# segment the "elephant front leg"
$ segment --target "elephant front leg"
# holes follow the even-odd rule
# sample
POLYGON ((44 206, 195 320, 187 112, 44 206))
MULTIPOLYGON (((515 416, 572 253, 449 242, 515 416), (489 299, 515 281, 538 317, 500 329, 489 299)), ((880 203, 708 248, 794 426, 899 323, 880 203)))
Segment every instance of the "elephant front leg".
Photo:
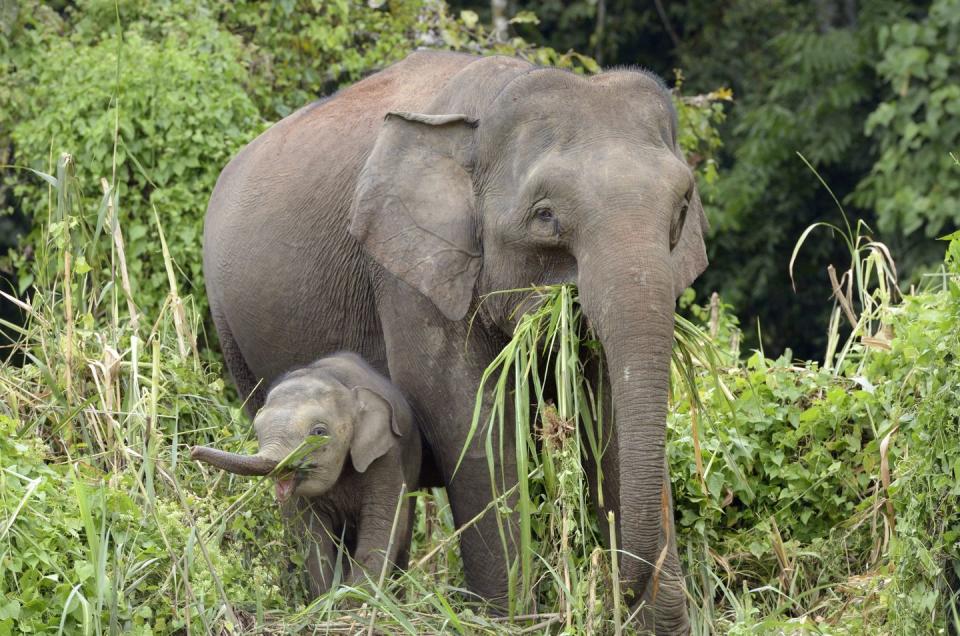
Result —
MULTIPOLYGON (((492 605, 497 612, 507 609, 509 602, 509 571, 517 555, 518 532, 516 481, 514 472, 508 481, 497 484, 496 495, 491 488, 490 467, 486 458, 466 457, 447 487, 455 524, 460 528, 467 527, 460 536, 461 555, 468 589, 492 605)), ((493 466, 496 476, 515 469, 515 463, 505 467, 498 460, 493 466)))
POLYGON ((405 563, 399 563, 399 555, 407 553, 412 533, 412 508, 406 486, 402 490, 398 487, 395 493, 385 489, 375 497, 373 501, 364 503, 358 524, 356 548, 353 555, 352 572, 348 582, 352 585, 363 584, 368 580, 378 583, 385 567, 403 567, 405 563))
POLYGON ((300 538, 300 548, 303 552, 304 560, 307 570, 308 585, 312 596, 317 597, 324 595, 331 589, 335 580, 338 561, 344 566, 348 565, 346 554, 340 550, 332 517, 303 498, 296 498, 284 505, 282 512, 284 517, 290 525, 295 536, 300 538))
POLYGON ((473 417, 477 391, 486 367, 504 344, 485 332, 481 325, 450 321, 438 313, 435 307, 415 290, 395 281, 385 285, 378 306, 383 324, 391 378, 411 401, 447 489, 455 524, 459 529, 468 526, 459 537, 467 589, 502 609, 508 603, 509 567, 515 557, 516 512, 498 518, 498 509, 515 509, 516 457, 511 403, 505 416, 506 430, 503 438, 494 430, 490 444, 494 457, 486 457, 487 431, 485 426, 492 402, 491 391, 486 392, 478 429, 464 452, 473 417), (494 504, 494 498, 507 492, 515 493, 494 504), (463 461, 457 466, 463 452, 463 461))
POLYGON ((502 437, 498 430, 491 431, 489 444, 487 423, 492 396, 487 392, 477 430, 468 444, 467 435, 472 421, 476 387, 480 384, 482 368, 469 369, 469 380, 462 380, 463 394, 444 399, 434 406, 442 406, 445 413, 432 417, 428 437, 432 446, 441 450, 435 453, 445 482, 455 524, 459 530, 464 528, 459 540, 467 588, 499 611, 506 609, 509 602, 509 572, 517 553, 517 475, 512 410, 505 415, 506 428, 502 437), (492 457, 488 457, 487 447, 492 450, 492 457))

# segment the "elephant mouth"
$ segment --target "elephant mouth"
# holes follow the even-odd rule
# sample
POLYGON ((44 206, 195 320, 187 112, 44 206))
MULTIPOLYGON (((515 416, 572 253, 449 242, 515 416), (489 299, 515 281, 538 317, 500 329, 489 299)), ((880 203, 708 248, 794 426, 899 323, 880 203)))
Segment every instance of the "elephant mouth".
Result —
POLYGON ((275 481, 275 493, 277 501, 282 504, 289 500, 293 493, 299 480, 295 475, 289 475, 275 481))
POLYGON ((275 478, 275 495, 278 502, 282 504, 289 500, 294 493, 296 489, 306 478, 310 472, 318 466, 314 463, 306 463, 297 467, 297 469, 291 472, 287 472, 275 478))

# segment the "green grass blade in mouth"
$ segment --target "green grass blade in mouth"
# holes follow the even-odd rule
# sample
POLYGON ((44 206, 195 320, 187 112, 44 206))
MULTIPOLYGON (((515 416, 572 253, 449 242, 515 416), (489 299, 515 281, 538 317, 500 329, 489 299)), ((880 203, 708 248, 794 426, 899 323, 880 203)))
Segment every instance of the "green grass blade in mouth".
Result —
POLYGON ((276 477, 284 475, 286 473, 306 468, 305 461, 311 453, 330 442, 328 437, 322 436, 309 436, 279 462, 276 468, 270 473, 270 477, 276 477))

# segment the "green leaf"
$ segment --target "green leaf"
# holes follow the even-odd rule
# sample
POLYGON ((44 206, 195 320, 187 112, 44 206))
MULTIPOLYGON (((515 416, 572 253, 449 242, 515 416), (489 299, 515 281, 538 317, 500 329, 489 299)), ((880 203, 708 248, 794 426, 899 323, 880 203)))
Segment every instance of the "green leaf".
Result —
POLYGON ((510 24, 532 24, 536 25, 541 23, 539 19, 534 12, 527 10, 523 10, 517 12, 509 21, 510 24))
POLYGON ((479 21, 479 17, 477 13, 471 10, 462 10, 460 13, 460 19, 467 29, 473 29, 477 25, 479 21))

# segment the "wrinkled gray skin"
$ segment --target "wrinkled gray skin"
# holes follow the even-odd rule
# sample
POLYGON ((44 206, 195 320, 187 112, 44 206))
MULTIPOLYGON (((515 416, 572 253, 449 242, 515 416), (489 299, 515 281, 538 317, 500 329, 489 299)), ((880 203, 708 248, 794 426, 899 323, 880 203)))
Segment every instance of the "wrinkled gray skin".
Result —
MULTIPOLYGON (((654 76, 633 70, 616 70, 586 78, 513 59, 421 51, 324 101, 307 106, 281 121, 243 149, 221 174, 205 219, 204 268, 212 311, 228 365, 239 388, 255 409, 263 398, 254 389, 260 379, 269 382, 285 369, 337 349, 353 349, 390 376, 411 402, 432 458, 449 493, 456 524, 462 525, 484 510, 491 498, 483 435, 475 437, 455 477, 453 470, 469 429, 480 376, 511 333, 516 295, 495 295, 479 303, 488 292, 556 282, 578 283, 584 312, 603 341, 616 421, 603 461, 605 506, 617 514, 623 584, 648 605, 639 620, 659 634, 688 630, 682 582, 673 536, 670 489, 665 470, 665 427, 675 298, 706 266, 703 213, 692 176, 677 146, 677 122, 668 93, 654 76)), ((460 536, 463 560, 469 588, 491 601, 502 601, 507 591, 506 564, 495 519, 490 514, 460 536)), ((496 474, 514 475, 512 432, 496 474)))
POLYGON ((286 374, 268 391, 265 403, 253 421, 260 449, 255 456, 242 456, 207 447, 193 447, 192 457, 228 471, 245 475, 267 475, 306 439, 324 442, 297 462, 298 470, 277 475, 276 492, 285 517, 297 524, 298 531, 308 533, 305 556, 311 592, 317 596, 330 590, 341 536, 353 563, 342 562, 347 583, 356 584, 367 577, 378 578, 386 558, 393 564, 404 568, 410 543, 414 510, 408 497, 401 498, 401 491, 417 490, 421 459, 421 441, 409 406, 397 388, 353 353, 338 353, 286 374), (398 524, 391 542, 395 514, 398 524))

